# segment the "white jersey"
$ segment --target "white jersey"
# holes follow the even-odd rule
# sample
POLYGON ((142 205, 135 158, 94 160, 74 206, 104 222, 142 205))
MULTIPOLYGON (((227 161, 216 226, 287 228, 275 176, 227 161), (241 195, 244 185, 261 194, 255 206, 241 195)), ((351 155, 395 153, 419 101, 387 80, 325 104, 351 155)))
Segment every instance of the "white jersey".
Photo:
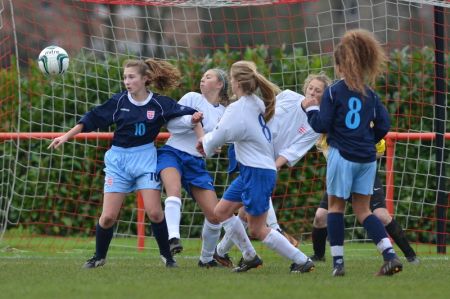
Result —
POLYGON ((274 119, 269 122, 269 126, 273 134, 275 160, 278 156, 282 156, 288 160, 288 165, 293 166, 307 153, 309 149, 313 147, 321 134, 316 133, 309 125, 307 116, 301 107, 301 103, 305 98, 304 96, 288 89, 278 94, 276 98, 276 107, 274 119))
MULTIPOLYGON (((189 116, 185 116, 174 119, 168 122, 167 127, 171 135, 166 144, 181 151, 191 154, 191 155, 201 157, 201 154, 196 150, 197 138, 193 128, 194 126, 191 121, 192 117, 190 114, 189 116)), ((178 104, 193 108, 203 113, 203 121, 202 119, 203 129, 205 133, 212 131, 221 118, 225 110, 223 105, 214 106, 201 94, 194 92, 189 92, 179 100, 178 104)))
POLYGON ((207 156, 211 156, 215 153, 215 149, 226 143, 234 142, 237 161, 246 166, 259 168, 276 170, 274 159, 274 150, 272 140, 272 134, 269 127, 265 123, 263 116, 265 110, 265 106, 262 100, 254 94, 249 96, 243 96, 237 101, 231 104, 227 107, 223 116, 219 123, 213 131, 205 135, 203 139, 203 144, 204 150, 207 156))

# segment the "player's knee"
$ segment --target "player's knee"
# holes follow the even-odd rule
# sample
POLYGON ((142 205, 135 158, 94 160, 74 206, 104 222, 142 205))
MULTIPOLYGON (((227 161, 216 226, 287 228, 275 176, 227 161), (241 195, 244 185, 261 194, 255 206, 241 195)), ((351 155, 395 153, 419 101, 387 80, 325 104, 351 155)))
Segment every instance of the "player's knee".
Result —
POLYGON ((373 211, 373 215, 374 213, 381 222, 382 222, 384 226, 388 225, 392 220, 392 218, 387 210, 387 209, 382 208, 378 208, 373 211))
POLYGON ((320 208, 318 209, 317 209, 313 223, 313 226, 317 228, 322 228, 327 226, 327 217, 328 211, 324 209, 320 208))
POLYGON ((247 215, 247 214, 244 209, 245 208, 241 207, 238 212, 238 217, 242 220, 240 221, 247 222, 248 222, 247 215))
POLYGON ((115 224, 116 220, 116 217, 112 215, 108 214, 102 214, 99 220, 99 223, 102 228, 106 229, 111 227, 115 224))
POLYGON ((229 218, 227 214, 222 210, 216 207, 214 210, 214 217, 217 221, 222 222, 228 219, 229 218))
POLYGON ((264 232, 262 228, 261 227, 249 226, 248 228, 248 232, 250 236, 251 237, 259 240, 263 240, 265 236, 264 237, 264 232))
POLYGON ((205 217, 208 221, 210 223, 216 225, 220 224, 221 221, 218 218, 214 213, 206 215, 205 216, 205 217))
POLYGON ((164 217, 164 212, 163 214, 162 210, 150 210, 152 211, 147 211, 147 215, 149 218, 151 222, 157 223, 161 223, 163 221, 164 217))

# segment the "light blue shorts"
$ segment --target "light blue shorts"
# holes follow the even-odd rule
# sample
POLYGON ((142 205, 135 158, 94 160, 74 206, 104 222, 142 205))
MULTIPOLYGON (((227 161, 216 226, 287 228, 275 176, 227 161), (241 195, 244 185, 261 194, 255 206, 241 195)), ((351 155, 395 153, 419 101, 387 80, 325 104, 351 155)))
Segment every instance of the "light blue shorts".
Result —
POLYGON ((166 145, 158 149, 157 168, 157 174, 159 175, 161 171, 167 168, 172 167, 177 169, 181 177, 181 182, 183 187, 189 194, 192 198, 191 186, 194 186, 203 189, 214 191, 213 180, 206 168, 206 164, 204 159, 200 157, 197 157, 169 146, 166 145))
POLYGON ((349 161, 342 157, 337 149, 329 146, 326 180, 328 194, 346 199, 350 198, 351 193, 356 193, 364 195, 372 195, 375 176, 376 174, 376 161, 368 163, 358 163, 349 161))
POLYGON ((106 152, 104 160, 105 160, 105 178, 104 191, 105 193, 112 192, 129 193, 137 190, 148 189, 161 190, 160 180, 156 172, 157 159, 155 145, 154 147, 153 143, 144 145, 130 148, 125 148, 113 146, 106 152))
POLYGON ((240 164, 240 174, 231 184, 224 193, 223 198, 225 200, 236 202, 242 202, 247 213, 253 216, 258 216, 266 212, 269 208, 269 201, 276 184, 276 172, 275 170, 250 167, 240 164))

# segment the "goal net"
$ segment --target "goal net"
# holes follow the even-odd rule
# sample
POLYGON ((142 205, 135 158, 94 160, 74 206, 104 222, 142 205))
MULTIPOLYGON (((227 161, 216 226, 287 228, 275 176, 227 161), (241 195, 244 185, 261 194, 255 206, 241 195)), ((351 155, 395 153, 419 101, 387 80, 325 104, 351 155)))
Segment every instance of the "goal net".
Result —
MULTIPOLYGON (((64 237, 88 248, 92 247, 87 238, 94 235, 96 222, 101 212, 103 183, 103 155, 110 145, 111 134, 86 134, 66 143, 61 150, 48 150, 49 139, 70 129, 84 113, 122 89, 121 75, 123 59, 155 57, 169 60, 178 66, 183 75, 181 87, 167 94, 177 99, 189 91, 198 91, 201 74, 211 67, 227 68, 238 59, 254 60, 262 72, 283 89, 291 89, 301 93, 303 81, 309 73, 325 72, 334 79, 332 55, 334 47, 347 29, 362 28, 372 31, 384 45, 390 60, 384 76, 377 81, 376 89, 391 114, 392 131, 388 138, 388 154, 380 160, 379 167, 388 197, 388 206, 414 246, 425 243, 430 252, 448 246, 449 164, 449 102, 448 98, 449 28, 450 13, 448 1, 410 1, 346 0, 335 1, 269 0, 128 0, 33 0, 0 0, 0 238, 17 240, 15 246, 42 246, 47 251, 49 242, 36 237, 47 236, 64 237), (65 75, 50 78, 43 76, 36 65, 39 51, 50 45, 57 45, 69 52, 70 66, 65 75)), ((305 243, 309 243, 314 214, 325 188, 326 161, 314 148, 297 165, 280 171, 273 199, 279 221, 285 230, 305 243)), ((139 229, 137 195, 130 195, 125 202, 115 229, 115 236, 136 238, 139 229)), ((199 238, 204 217, 196 204, 184 194, 181 227, 182 238, 199 238)), ((226 172, 227 158, 226 151, 208 161, 208 167, 214 179, 218 196, 222 195, 231 178, 226 172)), ((365 241, 367 237, 350 209, 346 211, 346 240, 365 241)), ((151 237, 148 220, 143 218, 146 237, 151 237)), ((144 246, 156 247, 155 242, 149 241, 144 246)))

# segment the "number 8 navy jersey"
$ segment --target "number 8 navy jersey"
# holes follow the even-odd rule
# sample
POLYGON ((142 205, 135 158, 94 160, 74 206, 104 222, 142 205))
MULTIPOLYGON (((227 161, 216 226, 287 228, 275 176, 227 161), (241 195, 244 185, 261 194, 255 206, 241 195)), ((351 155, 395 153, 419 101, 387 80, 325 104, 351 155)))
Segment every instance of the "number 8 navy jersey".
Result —
POLYGON ((366 88, 366 97, 348 88, 344 80, 339 80, 324 91, 319 111, 317 106, 307 108, 308 120, 311 126, 317 133, 328 133, 327 141, 330 146, 338 149, 340 154, 347 160, 360 163, 368 163, 376 160, 375 144, 379 142, 387 133, 390 127, 390 122, 388 113, 386 109, 382 104, 377 94, 369 88, 366 88))

